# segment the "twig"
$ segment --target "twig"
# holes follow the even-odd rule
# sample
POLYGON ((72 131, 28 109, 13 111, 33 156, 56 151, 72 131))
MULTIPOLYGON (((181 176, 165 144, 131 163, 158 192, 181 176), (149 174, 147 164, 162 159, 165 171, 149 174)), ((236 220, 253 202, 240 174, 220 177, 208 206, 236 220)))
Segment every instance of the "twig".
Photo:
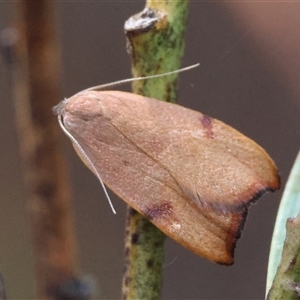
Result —
MULTIPOLYGON (((133 61, 132 66, 132 72, 135 77, 146 76, 175 70, 179 68, 184 49, 184 42, 183 38, 186 25, 188 10, 188 1, 148 1, 144 11, 130 18, 125 24, 125 31, 128 41, 128 49, 133 61)), ((125 270, 123 280, 123 299, 159 299, 161 294, 162 278, 162 265, 164 257, 164 243, 165 237, 163 233, 142 216, 130 208, 128 209, 126 229, 125 248, 126 259, 125 264, 125 270)), ((170 102, 175 102, 177 89, 177 74, 160 78, 134 82, 132 90, 136 93, 170 102)))

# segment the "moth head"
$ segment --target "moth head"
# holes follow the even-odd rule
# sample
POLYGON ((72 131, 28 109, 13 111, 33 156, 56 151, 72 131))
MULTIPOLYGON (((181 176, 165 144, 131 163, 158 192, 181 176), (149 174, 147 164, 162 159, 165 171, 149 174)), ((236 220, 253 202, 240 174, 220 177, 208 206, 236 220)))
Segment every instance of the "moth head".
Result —
POLYGON ((85 164, 97 177, 103 189, 110 206, 114 214, 116 213, 111 200, 108 194, 105 186, 97 169, 92 161, 85 151, 80 143, 74 136, 71 132, 73 127, 80 126, 79 120, 81 120, 84 122, 89 120, 97 116, 101 115, 101 110, 96 111, 92 106, 87 104, 95 104, 93 103, 87 103, 92 101, 99 105, 100 100, 96 92, 81 92, 70 98, 62 100, 61 102, 52 109, 55 115, 57 115, 58 120, 59 124, 63 131, 70 139, 77 153, 82 160, 85 164))
POLYGON ((80 125, 81 122, 88 122, 93 119, 97 117, 103 117, 101 102, 102 98, 99 92, 88 91, 84 91, 77 94, 69 98, 63 100, 57 105, 53 109, 54 114, 58 116, 58 117, 64 125, 65 128, 69 130, 70 129, 80 125))

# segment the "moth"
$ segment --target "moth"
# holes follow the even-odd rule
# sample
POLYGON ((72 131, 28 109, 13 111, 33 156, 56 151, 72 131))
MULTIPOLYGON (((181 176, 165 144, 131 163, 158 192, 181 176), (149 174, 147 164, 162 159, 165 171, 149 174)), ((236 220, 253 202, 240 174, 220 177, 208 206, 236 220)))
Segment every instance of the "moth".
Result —
POLYGON ((234 250, 244 225, 249 207, 260 197, 268 191, 276 191, 280 185, 280 179, 276 165, 264 150, 253 141, 226 124, 199 112, 177 105, 122 91, 100 91, 96 87, 82 91, 58 104, 54 109, 63 130, 70 138, 77 153, 90 170, 117 195, 149 220, 167 235, 194 253, 214 262, 231 266, 233 262, 234 250))

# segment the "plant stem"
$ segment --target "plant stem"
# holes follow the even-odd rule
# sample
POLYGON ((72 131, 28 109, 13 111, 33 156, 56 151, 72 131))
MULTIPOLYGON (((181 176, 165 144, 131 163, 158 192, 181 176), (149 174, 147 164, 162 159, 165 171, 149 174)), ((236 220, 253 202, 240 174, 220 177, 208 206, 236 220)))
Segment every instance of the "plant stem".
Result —
MULTIPOLYGON (((186 26, 188 11, 188 1, 147 1, 146 8, 140 13, 127 20, 125 24, 125 31, 128 42, 128 49, 132 59, 132 72, 134 77, 146 76, 175 70, 179 68, 184 50, 184 34, 186 26)), ((162 283, 162 267, 164 256, 164 247, 165 235, 150 222, 132 209, 128 207, 125 243, 125 253, 126 257, 122 291, 123 299, 160 299, 162 283)), ((133 92, 146 96, 170 102, 175 102, 177 91, 177 73, 169 76, 149 80, 137 81, 133 83, 133 92)))
POLYGON ((279 299, 300 299, 300 216, 299 212, 300 206, 300 152, 299 152, 289 177, 283 194, 278 212, 272 240, 268 270, 267 283, 268 299, 272 300, 279 299))

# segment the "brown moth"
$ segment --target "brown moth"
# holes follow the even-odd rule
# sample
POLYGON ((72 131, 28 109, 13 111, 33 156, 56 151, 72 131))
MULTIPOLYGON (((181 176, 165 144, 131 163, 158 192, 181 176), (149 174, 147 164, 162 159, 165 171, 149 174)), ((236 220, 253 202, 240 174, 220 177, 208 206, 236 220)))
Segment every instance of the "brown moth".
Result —
POLYGON ((88 168, 116 194, 149 220, 167 235, 196 254, 218 263, 232 265, 235 245, 240 236, 248 211, 249 206, 267 191, 274 191, 279 188, 280 181, 276 165, 264 150, 254 142, 226 124, 201 113, 181 106, 130 93, 118 91, 101 91, 91 88, 62 101, 54 108, 64 132, 71 138, 75 149, 88 168))

